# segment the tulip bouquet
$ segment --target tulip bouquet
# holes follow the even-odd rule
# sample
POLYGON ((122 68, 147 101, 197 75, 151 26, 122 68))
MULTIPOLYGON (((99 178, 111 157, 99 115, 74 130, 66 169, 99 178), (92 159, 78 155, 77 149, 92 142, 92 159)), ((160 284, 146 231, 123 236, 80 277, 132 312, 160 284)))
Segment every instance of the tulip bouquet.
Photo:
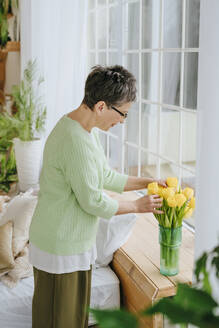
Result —
POLYGON ((163 206, 159 209, 163 211, 163 214, 154 214, 160 225, 167 228, 175 228, 181 226, 183 218, 189 218, 192 214, 194 210, 195 206, 194 190, 188 187, 183 190, 179 187, 177 189, 178 183, 178 179, 174 177, 170 177, 166 179, 167 188, 159 186, 157 182, 150 183, 148 186, 148 194, 156 194, 163 198, 163 206))
POLYGON ((159 223, 159 231, 160 253, 160 272, 165 275, 173 275, 177 274, 179 270, 178 266, 179 258, 179 248, 181 244, 182 232, 182 220, 191 216, 193 212, 195 207, 195 203, 194 190, 188 187, 182 190, 180 186, 178 188, 178 181, 176 177, 170 177, 166 179, 167 188, 159 186, 157 182, 150 183, 148 186, 148 194, 155 194, 160 196, 163 200, 163 206, 158 209, 164 212, 161 214, 154 214, 159 223))

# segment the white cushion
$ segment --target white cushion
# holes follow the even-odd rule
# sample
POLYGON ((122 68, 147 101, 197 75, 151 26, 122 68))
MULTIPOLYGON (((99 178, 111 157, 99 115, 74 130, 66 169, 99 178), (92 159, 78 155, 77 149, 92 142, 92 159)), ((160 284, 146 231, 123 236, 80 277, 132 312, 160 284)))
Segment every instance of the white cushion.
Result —
POLYGON ((95 265, 97 267, 101 267, 106 266, 112 261, 114 252, 122 246, 128 239, 132 231, 132 229, 136 221, 137 217, 135 214, 131 213, 129 214, 117 215, 112 217, 110 220, 106 219, 100 218, 98 231, 96 239, 97 253, 97 257, 95 265))

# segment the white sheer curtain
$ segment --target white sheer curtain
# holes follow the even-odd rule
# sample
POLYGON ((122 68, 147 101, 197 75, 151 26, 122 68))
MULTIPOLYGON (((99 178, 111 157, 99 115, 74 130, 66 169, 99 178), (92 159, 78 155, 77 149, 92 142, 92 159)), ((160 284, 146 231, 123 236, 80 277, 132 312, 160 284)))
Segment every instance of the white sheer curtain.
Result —
POLYGON ((45 80, 43 94, 44 92, 47 111, 46 138, 60 117, 78 106, 83 98, 84 86, 86 75, 86 54, 87 36, 86 32, 87 24, 87 0, 67 0, 63 1, 57 0, 21 0, 21 19, 22 23, 21 30, 21 61, 22 71, 27 60, 36 58, 41 72, 45 80))

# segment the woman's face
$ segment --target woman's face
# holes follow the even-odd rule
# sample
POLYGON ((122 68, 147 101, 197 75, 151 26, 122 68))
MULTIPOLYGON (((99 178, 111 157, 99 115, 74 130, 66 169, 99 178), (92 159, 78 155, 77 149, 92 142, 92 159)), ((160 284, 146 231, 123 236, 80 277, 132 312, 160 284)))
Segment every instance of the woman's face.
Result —
POLYGON ((96 111, 97 115, 97 124, 96 126, 102 130, 107 131, 112 127, 119 123, 124 123, 125 117, 121 115, 124 114, 128 114, 128 112, 132 104, 131 102, 129 103, 124 103, 123 105, 119 106, 112 106, 115 108, 109 107, 105 103, 100 101, 95 106, 96 111), (120 115, 119 111, 120 112, 122 113, 120 115), (119 112, 115 111, 118 110, 119 112))

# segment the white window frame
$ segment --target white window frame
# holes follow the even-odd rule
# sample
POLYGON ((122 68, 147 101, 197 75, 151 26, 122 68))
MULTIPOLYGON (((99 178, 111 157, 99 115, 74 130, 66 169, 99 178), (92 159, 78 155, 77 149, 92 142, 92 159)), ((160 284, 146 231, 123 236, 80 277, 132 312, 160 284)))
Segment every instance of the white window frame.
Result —
MULTIPOLYGON (((160 0, 159 33, 159 48, 142 49, 142 6, 143 0, 118 0, 116 5, 121 11, 122 32, 121 35, 121 49, 109 49, 109 9, 115 5, 108 0, 106 0, 106 5, 100 8, 106 8, 107 17, 106 22, 106 49, 98 49, 98 30, 97 26, 98 4, 98 0, 94 0, 95 6, 89 11, 95 14, 95 49, 89 50, 89 53, 95 53, 95 61, 98 63, 100 53, 102 52, 106 53, 106 65, 109 65, 109 52, 119 51, 122 59, 121 64, 126 66, 127 54, 136 53, 139 55, 139 88, 138 92, 139 110, 139 132, 138 144, 135 144, 125 139, 125 125, 122 126, 121 159, 121 164, 120 171, 123 173, 128 173, 124 171, 126 166, 125 159, 125 149, 127 145, 137 149, 138 153, 138 168, 137 175, 141 176, 141 155, 142 151, 155 156, 157 160, 156 165, 156 178, 160 178, 161 172, 161 160, 166 160, 169 164, 173 163, 175 167, 179 168, 179 183, 181 183, 182 175, 182 171, 184 170, 195 175, 195 170, 183 165, 182 156, 183 147, 182 122, 183 113, 190 113, 196 117, 197 110, 183 107, 184 81, 184 69, 185 53, 199 53, 199 48, 185 48, 186 22, 186 4, 188 0, 182 0, 182 41, 181 48, 163 48, 164 33, 163 29, 164 11, 164 0, 160 0), (172 105, 163 103, 162 95, 163 93, 163 57, 164 53, 181 53, 180 96, 179 106, 172 105), (179 151, 178 160, 176 161, 161 155, 161 114, 162 108, 164 108, 179 112, 179 151), (152 101, 142 98, 142 53, 153 53, 158 51, 159 59, 159 75, 158 82, 159 94, 157 102, 152 101), (141 122, 142 104, 148 104, 157 106, 157 117, 158 129, 156 145, 158 149, 154 152, 146 148, 141 145, 141 122), (127 10, 128 4, 139 2, 139 19, 140 17, 139 26, 139 49, 135 50, 126 49, 128 26, 127 28, 128 19, 127 10)), ((110 137, 118 141, 118 136, 109 131, 107 132, 101 131, 99 132, 105 134, 107 139, 106 146, 106 154, 108 161, 110 156, 110 137)))

